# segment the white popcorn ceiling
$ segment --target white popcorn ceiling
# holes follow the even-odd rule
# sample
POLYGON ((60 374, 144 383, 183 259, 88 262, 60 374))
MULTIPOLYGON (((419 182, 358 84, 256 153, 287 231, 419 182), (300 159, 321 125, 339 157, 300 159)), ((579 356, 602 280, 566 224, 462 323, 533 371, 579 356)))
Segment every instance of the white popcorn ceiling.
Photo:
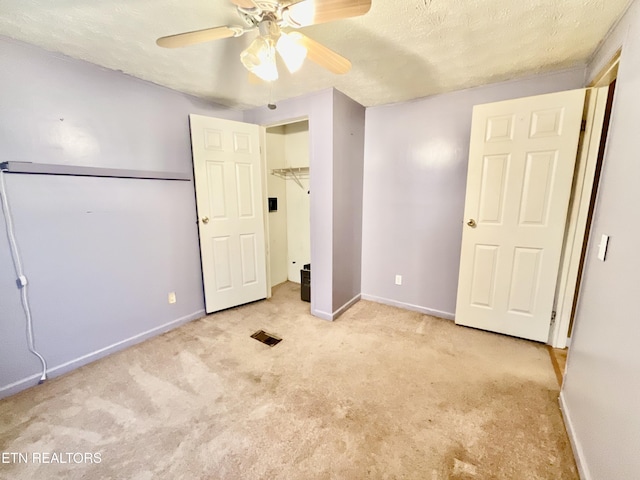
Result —
POLYGON ((233 5, 227 0, 1 0, 0 5, 0 34, 112 69, 177 90, 212 100, 231 107, 244 108, 293 97, 333 86, 366 106, 386 104, 584 64, 628 5, 627 0, 373 0, 371 11, 364 16, 305 28, 303 32, 350 59, 354 68, 346 75, 335 75, 307 61, 301 70, 292 76, 280 67, 281 78, 271 85, 250 83, 238 55, 258 33, 172 50, 156 47, 155 40, 160 36, 222 25, 242 25, 233 5))

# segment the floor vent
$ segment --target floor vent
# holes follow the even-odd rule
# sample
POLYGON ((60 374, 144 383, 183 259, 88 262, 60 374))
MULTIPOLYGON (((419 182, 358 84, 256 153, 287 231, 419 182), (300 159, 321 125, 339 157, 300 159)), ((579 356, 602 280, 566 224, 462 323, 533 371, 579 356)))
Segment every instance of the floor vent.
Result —
POLYGON ((282 339, 276 337, 262 330, 260 330, 251 335, 251 337, 269 346, 274 346, 279 343, 282 339))

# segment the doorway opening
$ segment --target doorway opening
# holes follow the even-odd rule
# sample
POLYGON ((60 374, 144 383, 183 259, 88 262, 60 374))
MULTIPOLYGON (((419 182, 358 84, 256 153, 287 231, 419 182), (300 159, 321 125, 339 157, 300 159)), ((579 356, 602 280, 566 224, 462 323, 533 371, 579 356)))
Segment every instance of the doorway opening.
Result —
MULTIPOLYGON (((605 153, 621 51, 619 49, 589 86, 591 97, 598 96, 605 98, 592 101, 591 111, 585 110, 585 119, 588 126, 581 141, 581 149, 586 150, 583 168, 587 170, 582 186, 574 184, 571 207, 563 255, 563 264, 560 270, 556 303, 557 316, 551 330, 548 348, 559 385, 562 386, 570 345, 570 338, 574 328, 575 314, 589 238, 601 171, 605 153), (599 118, 598 127, 589 121, 594 115, 599 118), (572 242, 569 237, 573 230, 575 237, 572 242), (591 144, 585 136, 592 136, 591 144), (588 127, 593 124, 592 132, 588 127), (601 108, 601 113, 596 113, 601 108)), ((576 180, 578 180, 580 172, 579 167, 576 172, 576 180)))
POLYGON ((265 142, 266 203, 268 207, 267 219, 268 245, 268 281, 271 288, 287 281, 301 284, 301 300, 310 301, 311 236, 310 229, 310 171, 309 126, 308 119, 266 128, 265 142))

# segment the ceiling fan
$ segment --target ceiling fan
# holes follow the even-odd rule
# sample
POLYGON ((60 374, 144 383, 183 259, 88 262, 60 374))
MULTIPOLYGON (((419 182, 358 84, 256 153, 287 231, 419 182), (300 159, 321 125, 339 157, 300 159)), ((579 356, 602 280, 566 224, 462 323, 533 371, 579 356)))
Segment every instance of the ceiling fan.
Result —
POLYGON ((307 26, 362 15, 368 12, 371 6, 371 0, 230 0, 237 8, 237 12, 247 26, 222 26, 167 36, 157 39, 157 45, 167 48, 177 48, 214 40, 240 36, 257 29, 260 35, 240 54, 241 62, 249 71, 265 81, 277 81, 278 75, 275 56, 280 56, 289 71, 293 73, 299 69, 306 58, 336 74, 346 74, 352 66, 350 61, 332 50, 297 31, 286 32, 282 29, 290 27, 296 29, 307 26))

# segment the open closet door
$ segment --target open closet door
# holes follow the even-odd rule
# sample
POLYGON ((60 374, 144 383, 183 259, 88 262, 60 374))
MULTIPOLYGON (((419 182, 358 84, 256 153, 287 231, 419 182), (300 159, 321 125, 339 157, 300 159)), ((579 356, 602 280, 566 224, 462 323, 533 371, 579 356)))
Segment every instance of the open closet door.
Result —
POLYGON ((202 263, 206 310, 210 313, 266 298, 267 292, 265 257, 265 247, 259 130, 257 125, 213 118, 191 114, 190 120, 197 207, 199 219, 200 246, 202 263))
POLYGON ((473 113, 459 281, 455 320, 459 324, 543 342, 548 339, 554 298, 585 99, 585 90, 581 89, 476 106, 473 113))

